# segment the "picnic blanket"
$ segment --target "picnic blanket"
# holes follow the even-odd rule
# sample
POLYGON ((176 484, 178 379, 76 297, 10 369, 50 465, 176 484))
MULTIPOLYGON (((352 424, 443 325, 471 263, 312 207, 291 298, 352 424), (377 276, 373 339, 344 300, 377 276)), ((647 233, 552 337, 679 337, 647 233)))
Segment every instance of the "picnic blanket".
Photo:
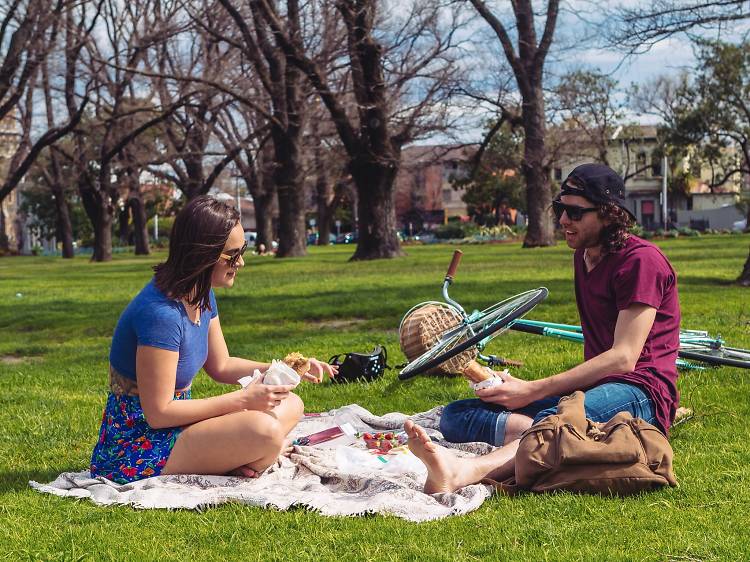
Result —
MULTIPOLYGON (((229 502, 286 510, 294 506, 303 506, 327 516, 354 516, 372 513, 392 515, 415 522, 439 519, 452 515, 465 514, 477 509, 492 493, 492 487, 482 484, 468 486, 455 492, 426 495, 422 491, 426 475, 425 466, 410 453, 403 453, 386 465, 365 451, 347 446, 319 447, 296 447, 289 458, 283 458, 257 479, 230 476, 166 475, 121 485, 100 477, 92 478, 88 471, 62 473, 50 484, 42 484, 32 481, 29 486, 38 491, 72 498, 87 498, 99 505, 123 504, 143 509, 163 508, 199 510, 229 502)), ((397 412, 378 417, 355 403, 323 414, 319 417, 305 417, 295 429, 291 437, 307 435, 331 426, 333 420, 347 419, 358 429, 399 430, 409 418, 422 425, 437 443, 454 449, 461 457, 488 453, 493 447, 483 443, 455 444, 446 442, 438 430, 442 406, 411 416, 397 412)))

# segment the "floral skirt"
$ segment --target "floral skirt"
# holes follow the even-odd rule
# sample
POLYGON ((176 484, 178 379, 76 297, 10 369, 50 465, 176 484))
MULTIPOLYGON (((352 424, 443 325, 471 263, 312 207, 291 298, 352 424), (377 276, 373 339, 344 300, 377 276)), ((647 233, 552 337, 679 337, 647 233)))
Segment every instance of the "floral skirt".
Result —
MULTIPOLYGON (((138 396, 118 395, 110 392, 103 415, 99 438, 92 455, 90 469, 92 477, 101 476, 121 484, 159 475, 165 465, 173 447, 182 429, 178 427, 155 429, 150 427, 145 418, 138 396)), ((190 399, 190 389, 175 392, 174 399, 190 399)))

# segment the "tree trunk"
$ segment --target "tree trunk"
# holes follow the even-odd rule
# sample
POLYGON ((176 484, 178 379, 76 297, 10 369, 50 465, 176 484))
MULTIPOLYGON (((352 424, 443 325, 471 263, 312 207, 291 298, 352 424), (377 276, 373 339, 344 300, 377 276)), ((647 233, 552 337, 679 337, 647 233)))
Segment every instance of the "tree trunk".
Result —
POLYGON ((745 262, 741 275, 738 277, 737 282, 740 285, 746 287, 750 287, 750 252, 747 259, 745 262))
POLYGON ((548 176, 544 162, 545 150, 544 133, 544 104, 541 87, 533 89, 535 95, 530 99, 524 99, 522 110, 525 136, 524 147, 524 160, 522 164, 522 170, 526 183, 527 208, 528 216, 528 227, 523 246, 530 247, 550 246, 555 244, 554 235, 554 226, 549 211, 552 199, 548 176))
POLYGON ((128 204, 133 218, 134 228, 135 255, 150 255, 150 248, 148 236, 146 211, 139 190, 131 190, 129 195, 128 204))
POLYGON ((129 245, 129 228, 130 214, 129 210, 128 205, 125 205, 124 208, 120 209, 118 213, 118 236, 120 245, 124 247, 129 245))
POLYGON ((333 189, 327 180, 327 176, 323 173, 320 173, 317 178, 316 183, 317 222, 318 234, 317 245, 325 246, 329 244, 331 231, 331 221, 335 206, 331 204, 332 194, 333 189))
POLYGON ((184 186, 182 186, 182 190, 188 201, 206 193, 204 190, 204 176, 203 161, 201 157, 185 156, 183 159, 188 178, 184 186))
POLYGON ((393 185, 398 169, 396 158, 383 161, 364 158, 355 158, 349 166, 358 192, 359 237, 356 251, 350 260, 365 260, 397 257, 403 255, 396 232, 397 227, 393 197, 393 185))
POLYGON ((124 176, 128 186, 128 197, 126 208, 130 210, 133 222, 133 228, 134 250, 135 255, 150 255, 150 249, 147 226, 147 220, 145 207, 143 203, 140 187, 139 174, 137 169, 133 167, 129 167, 124 176))
POLYGON ((112 257, 112 226, 114 217, 113 208, 109 202, 109 198, 105 193, 97 192, 95 198, 97 207, 96 210, 96 217, 93 222, 94 236, 94 249, 91 261, 100 262, 111 261, 112 257))
POLYGON ((272 207, 274 195, 273 191, 269 192, 264 192, 254 195, 253 198, 256 220, 256 231, 257 235, 256 242, 256 250, 262 243, 268 252, 271 250, 274 237, 273 234, 272 207))
POLYGON ((54 185, 52 189, 53 198, 55 202, 58 235, 62 244, 62 257, 65 259, 72 259, 74 256, 73 237, 69 206, 64 194, 63 189, 61 185, 54 185))
MULTIPOLYGON (((101 186, 96 186, 92 177, 82 177, 79 184, 79 191, 85 211, 92 224, 94 235, 94 249, 91 261, 102 262, 112 260, 112 228, 114 216, 114 206, 110 193, 101 186)), ((100 178, 104 177, 108 185, 109 175, 108 170, 106 174, 101 174, 100 178)))
POLYGON ((276 257, 294 257, 306 255, 305 204, 304 190, 301 179, 299 141, 297 136, 288 130, 273 135, 276 163, 274 175, 279 205, 279 245, 276 257))
POLYGON ((9 250, 9 239, 6 233, 6 219, 3 207, 2 206, 2 200, 0 200, 0 253, 7 253, 9 250))

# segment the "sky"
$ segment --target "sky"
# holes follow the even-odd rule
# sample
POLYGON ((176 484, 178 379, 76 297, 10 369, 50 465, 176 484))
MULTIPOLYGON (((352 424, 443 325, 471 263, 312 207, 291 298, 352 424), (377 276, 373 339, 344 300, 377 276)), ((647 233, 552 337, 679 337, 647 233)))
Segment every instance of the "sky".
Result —
MULTIPOLYGON (((624 52, 595 46, 596 43, 603 43, 597 35, 601 30, 597 19, 602 20, 604 16, 599 4, 613 5, 614 0, 568 0, 559 16, 552 49, 545 64, 545 84, 549 87, 561 76, 573 69, 597 70, 612 77, 619 83, 620 95, 625 99, 625 93, 634 83, 643 86, 661 75, 675 75, 683 71, 693 69, 696 63, 692 43, 685 34, 676 35, 654 44, 648 51, 628 56, 624 52)), ((504 61, 498 39, 483 20, 479 19, 472 25, 471 34, 474 39, 479 38, 478 54, 486 61, 497 59, 504 61)), ((476 116, 479 127, 470 126, 459 136, 462 142, 475 142, 482 139, 482 126, 487 114, 481 115, 481 108, 477 107, 476 116)), ((505 4, 499 0, 494 2, 495 12, 506 25, 514 20, 511 15, 500 11, 505 4)), ((643 124, 657 124, 656 117, 631 114, 627 117, 643 124)), ((733 35, 723 31, 722 39, 732 40, 739 38, 739 31, 733 35)), ((702 36, 716 38, 716 30, 702 31, 702 36)), ((620 0, 617 4, 638 3, 643 0, 620 0)), ((539 37, 544 19, 540 17, 537 25, 539 37)), ((421 142, 449 142, 449 139, 436 140, 432 139, 421 142)), ((514 30, 508 30, 512 37, 514 30)))

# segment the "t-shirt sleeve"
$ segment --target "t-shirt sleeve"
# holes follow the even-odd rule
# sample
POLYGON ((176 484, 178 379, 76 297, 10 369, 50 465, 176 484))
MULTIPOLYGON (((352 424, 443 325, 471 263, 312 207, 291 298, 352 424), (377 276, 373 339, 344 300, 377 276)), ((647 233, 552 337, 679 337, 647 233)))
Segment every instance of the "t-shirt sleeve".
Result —
POLYGON ((144 308, 138 313, 135 323, 135 329, 138 346, 148 346, 171 351, 179 351, 182 338, 182 322, 180 312, 172 307, 153 305, 144 308))
POLYGON ((621 266, 614 276, 614 287, 616 298, 616 305, 618 310, 623 310, 635 303, 645 304, 658 309, 661 305, 666 292, 672 282, 672 271, 665 263, 664 259, 655 251, 637 252, 621 266))
POLYGON ((217 317, 218 315, 218 309, 213 289, 210 289, 209 295, 209 299, 211 310, 211 317, 212 319, 217 317))

